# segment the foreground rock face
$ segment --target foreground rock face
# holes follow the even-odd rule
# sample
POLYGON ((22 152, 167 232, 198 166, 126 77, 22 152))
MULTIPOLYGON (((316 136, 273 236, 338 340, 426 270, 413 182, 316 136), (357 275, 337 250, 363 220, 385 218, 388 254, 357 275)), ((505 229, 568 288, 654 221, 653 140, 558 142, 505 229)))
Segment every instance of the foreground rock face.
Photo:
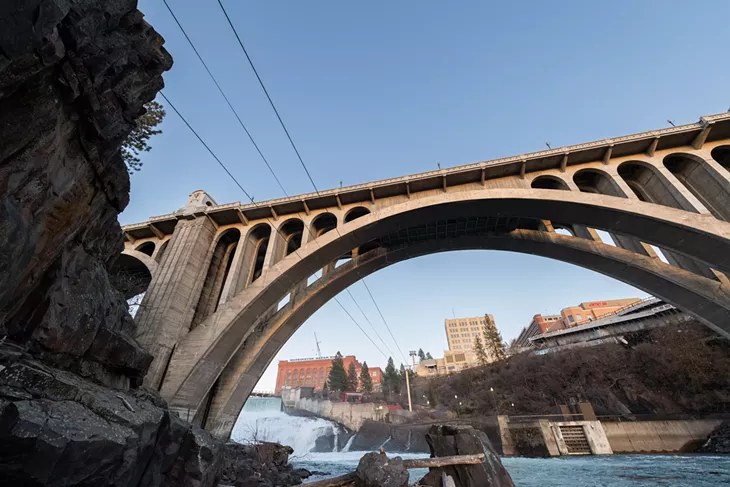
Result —
POLYGON ((115 391, 70 372, 44 365, 16 348, 5 345, 0 348, 0 378, 2 398, 0 402, 0 477, 6 485, 126 485, 208 486, 214 483, 218 467, 220 445, 205 432, 181 420, 168 412, 163 401, 155 395, 140 389, 127 392, 115 391))
POLYGON ((122 233, 116 216, 129 202, 129 177, 118 149, 147 103, 163 85, 161 74, 172 66, 171 56, 162 47, 164 41, 143 19, 134 0, 17 0, 0 4, 0 334, 25 347, 44 360, 115 387, 127 388, 143 376, 152 358, 133 341, 134 324, 122 295, 110 286, 106 268, 122 251, 122 233))
POLYGON ((116 217, 129 201, 129 179, 119 149, 145 105, 163 87, 162 73, 170 68, 173 60, 163 47, 163 39, 144 21, 135 0, 17 0, 0 2, 0 485, 174 486, 210 486, 216 481, 220 446, 206 433, 171 415, 160 398, 138 387, 153 358, 134 341, 135 326, 122 295, 111 286, 107 270, 122 250, 122 233, 116 217))

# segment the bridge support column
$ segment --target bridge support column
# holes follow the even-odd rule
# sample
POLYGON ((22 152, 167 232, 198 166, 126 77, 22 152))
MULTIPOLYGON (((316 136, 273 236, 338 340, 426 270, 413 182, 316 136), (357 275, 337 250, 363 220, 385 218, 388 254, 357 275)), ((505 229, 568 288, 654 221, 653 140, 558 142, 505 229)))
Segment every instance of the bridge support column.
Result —
MULTIPOLYGON (((239 239, 231 265, 229 273, 223 286, 219 302, 219 305, 224 303, 231 299, 243 286, 241 285, 244 259, 245 250, 245 235, 242 233, 239 239)), ((245 269, 245 275, 248 276, 249 269, 245 269)))
POLYGON ((144 380, 146 386, 159 390, 163 381, 172 352, 179 339, 189 330, 201 292, 203 279, 208 267, 208 255, 216 230, 214 224, 207 218, 196 218, 188 220, 180 220, 177 224, 166 250, 166 258, 153 277, 144 300, 144 305, 137 315, 137 329, 136 340, 155 357, 144 380))

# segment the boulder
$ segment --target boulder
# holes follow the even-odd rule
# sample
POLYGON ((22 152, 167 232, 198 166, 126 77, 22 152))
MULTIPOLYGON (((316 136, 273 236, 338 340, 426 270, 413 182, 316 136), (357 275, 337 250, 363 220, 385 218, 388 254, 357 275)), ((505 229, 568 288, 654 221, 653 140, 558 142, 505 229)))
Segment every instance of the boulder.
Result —
POLYGON ((479 465, 461 465, 444 467, 437 469, 433 469, 420 481, 420 485, 436 487, 442 486, 441 472, 453 480, 456 487, 514 487, 514 483, 502 464, 498 454, 491 444, 486 434, 469 426, 434 425, 430 428, 426 438, 431 450, 432 457, 441 457, 484 453, 486 459, 479 465))
POLYGON ((242 444, 230 442, 223 446, 221 454, 221 465, 219 479, 220 484, 234 485, 238 487, 246 485, 253 485, 267 487, 283 487, 301 484, 301 480, 305 471, 295 470, 288 462, 289 455, 293 453, 292 448, 275 443, 267 442, 255 444, 242 444))
POLYGON ((358 480, 355 484, 359 487, 407 487, 409 479, 409 474, 400 457, 389 458, 383 453, 370 452, 363 456, 358 465, 356 472, 358 480))

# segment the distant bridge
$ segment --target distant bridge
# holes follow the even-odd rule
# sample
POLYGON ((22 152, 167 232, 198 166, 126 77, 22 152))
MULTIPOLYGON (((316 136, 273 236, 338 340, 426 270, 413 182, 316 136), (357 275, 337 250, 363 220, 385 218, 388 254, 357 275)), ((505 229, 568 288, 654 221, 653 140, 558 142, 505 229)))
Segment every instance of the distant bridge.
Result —
POLYGON ((117 265, 138 278, 126 291, 129 296, 148 289, 137 316, 139 341, 156 357, 144 381, 162 393, 174 410, 194 412, 195 421, 222 438, 228 436, 244 402, 279 349, 308 317, 342 290, 371 273, 398 262, 437 252, 472 249, 494 249, 541 255, 591 269, 637 287, 686 312, 724 336, 730 336, 730 291, 727 275, 730 266, 730 112, 701 118, 697 123, 330 190, 250 204, 233 203, 218 205, 205 191, 194 191, 185 207, 176 212, 124 227, 125 249, 117 265), (616 246, 602 241, 595 228, 609 232, 616 246), (657 258, 657 246, 668 259, 668 265, 657 258))

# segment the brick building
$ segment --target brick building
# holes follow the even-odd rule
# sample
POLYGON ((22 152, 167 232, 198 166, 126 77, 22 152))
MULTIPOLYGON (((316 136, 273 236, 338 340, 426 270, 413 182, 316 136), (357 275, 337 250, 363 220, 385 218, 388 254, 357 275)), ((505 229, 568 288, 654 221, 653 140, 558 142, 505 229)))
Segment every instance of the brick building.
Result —
MULTIPOLYGON (((275 391, 275 395, 280 395, 282 387, 314 387, 314 390, 321 390, 326 381, 332 365, 332 360, 336 357, 332 356, 330 357, 314 358, 305 358, 279 361, 275 391)), ((374 389, 379 389, 383 376, 383 371, 378 367, 369 367, 369 371, 372 381, 374 389)), ((345 370, 347 371, 351 363, 354 363, 358 376, 360 375, 362 368, 362 364, 358 361, 354 355, 343 356, 343 362, 345 370)))
POLYGON ((640 302, 640 298, 627 298, 623 299, 583 302, 576 306, 567 307, 562 309, 560 315, 546 315, 536 314, 529 325, 523 329, 515 342, 517 349, 532 346, 529 339, 535 336, 584 324, 614 313, 624 308, 640 302))

